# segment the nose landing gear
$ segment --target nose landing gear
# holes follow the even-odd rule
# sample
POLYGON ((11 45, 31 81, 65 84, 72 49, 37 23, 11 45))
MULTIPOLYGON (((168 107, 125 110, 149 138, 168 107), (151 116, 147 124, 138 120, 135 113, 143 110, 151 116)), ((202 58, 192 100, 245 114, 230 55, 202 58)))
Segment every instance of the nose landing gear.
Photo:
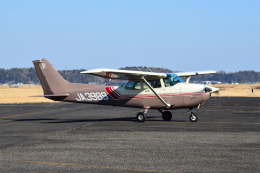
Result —
POLYGON ((197 122, 198 121, 198 117, 197 116, 193 111, 193 109, 190 109, 191 113, 189 117, 189 120, 192 122, 197 122))

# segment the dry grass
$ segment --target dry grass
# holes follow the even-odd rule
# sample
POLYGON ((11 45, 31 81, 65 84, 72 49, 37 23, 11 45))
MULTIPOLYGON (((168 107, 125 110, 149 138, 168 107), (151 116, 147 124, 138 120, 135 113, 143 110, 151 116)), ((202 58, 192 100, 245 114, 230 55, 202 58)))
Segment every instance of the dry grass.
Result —
MULTIPOLYGON (((32 86, 22 86, 18 88, 11 88, 8 86, 1 86, 0 84, 0 104, 12 104, 33 103, 46 103, 55 102, 50 100, 43 97, 30 97, 28 96, 39 95, 43 95, 43 91, 41 87, 41 86, 36 85, 32 86)), ((260 97, 260 84, 249 85, 249 84, 221 84, 217 85, 212 86, 220 89, 220 94, 213 94, 212 96, 218 97, 218 96, 239 97, 260 97), (254 93, 252 93, 252 87, 254 87, 254 93)))
POLYGON ((220 89, 220 91, 219 95, 217 94, 212 94, 212 96, 218 96, 235 97, 260 97, 260 83, 256 84, 222 84, 212 85, 212 86, 220 89), (253 94, 252 91, 252 87, 253 89, 253 94))
POLYGON ((28 96, 39 95, 43 95, 43 91, 41 86, 37 85, 31 86, 21 86, 18 88, 11 88, 8 86, 1 86, 0 84, 0 104, 13 104, 32 103, 38 103, 55 102, 43 97, 30 97, 28 96))

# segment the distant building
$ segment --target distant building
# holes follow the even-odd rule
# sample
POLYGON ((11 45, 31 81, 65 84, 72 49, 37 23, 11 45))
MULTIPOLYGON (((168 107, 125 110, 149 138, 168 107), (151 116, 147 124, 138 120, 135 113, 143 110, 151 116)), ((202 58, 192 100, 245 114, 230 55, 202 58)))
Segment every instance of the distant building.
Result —
POLYGON ((221 82, 219 81, 202 81, 199 83, 204 84, 210 85, 215 84, 221 84, 221 82))

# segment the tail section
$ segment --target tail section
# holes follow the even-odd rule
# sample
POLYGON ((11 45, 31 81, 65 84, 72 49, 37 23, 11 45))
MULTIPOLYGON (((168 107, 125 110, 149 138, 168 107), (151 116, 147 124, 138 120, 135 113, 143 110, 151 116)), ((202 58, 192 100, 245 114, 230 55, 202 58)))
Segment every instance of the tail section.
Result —
POLYGON ((35 68, 37 73, 45 95, 51 96, 66 95, 67 93, 67 89, 69 82, 66 81, 53 67, 46 59, 41 59, 43 60, 37 60, 33 61, 35 68))

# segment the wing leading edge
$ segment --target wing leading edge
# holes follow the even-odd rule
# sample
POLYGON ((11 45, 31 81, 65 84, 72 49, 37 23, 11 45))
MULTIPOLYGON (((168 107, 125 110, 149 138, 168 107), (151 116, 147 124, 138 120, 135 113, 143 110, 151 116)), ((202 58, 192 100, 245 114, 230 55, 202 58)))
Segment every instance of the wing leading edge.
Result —
POLYGON ((212 70, 206 70, 208 71, 204 71, 190 72, 186 72, 174 73, 185 80, 187 84, 189 81, 191 76, 203 75, 208 74, 214 74, 217 72, 212 70))

